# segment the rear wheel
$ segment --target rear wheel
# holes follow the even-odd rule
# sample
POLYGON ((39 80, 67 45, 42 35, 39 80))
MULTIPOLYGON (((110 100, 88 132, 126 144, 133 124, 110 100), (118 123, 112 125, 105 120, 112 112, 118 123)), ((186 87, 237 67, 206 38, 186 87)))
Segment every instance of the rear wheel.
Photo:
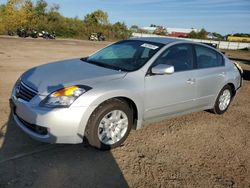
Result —
POLYGON ((232 90, 230 86, 228 85, 227 85, 223 87, 218 96, 215 103, 213 110, 214 113, 219 114, 223 114, 228 108, 231 102, 232 98, 232 90))
POLYGON ((112 99, 105 102, 100 105, 92 114, 88 122, 85 134, 89 144, 99 149, 105 150, 117 147, 121 145, 125 140, 127 138, 132 126, 133 121, 132 116, 133 118, 132 112, 128 105, 124 102, 120 100, 116 99, 112 99))

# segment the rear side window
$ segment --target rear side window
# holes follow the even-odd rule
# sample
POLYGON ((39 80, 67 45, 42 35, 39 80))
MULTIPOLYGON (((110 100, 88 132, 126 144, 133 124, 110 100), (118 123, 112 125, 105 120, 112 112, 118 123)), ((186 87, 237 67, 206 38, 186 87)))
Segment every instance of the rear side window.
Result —
POLYGON ((195 45, 196 56, 197 62, 197 68, 208 68, 222 66, 224 65, 224 61, 222 55, 215 51, 209 48, 198 45, 195 45))
POLYGON ((175 45, 167 49, 166 50, 166 51, 161 54, 154 64, 155 65, 161 64, 165 64, 174 66, 175 72, 190 70, 194 69, 193 68, 193 52, 192 45, 188 44, 177 44, 179 45, 175 45))

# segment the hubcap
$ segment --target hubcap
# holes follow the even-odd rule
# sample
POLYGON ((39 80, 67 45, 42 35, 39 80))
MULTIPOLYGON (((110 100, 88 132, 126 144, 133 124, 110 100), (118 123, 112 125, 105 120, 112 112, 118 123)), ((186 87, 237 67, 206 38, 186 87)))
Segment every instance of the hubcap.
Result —
POLYGON ((104 144, 108 145, 112 145, 118 142, 123 138, 127 131, 128 127, 128 118, 126 114, 123 111, 119 110, 114 110, 105 115, 100 122, 99 126, 98 127, 98 137, 100 141, 104 144))
POLYGON ((224 111, 229 105, 231 98, 231 94, 229 90, 227 89, 225 90, 224 90, 219 99, 219 109, 222 111, 224 111))

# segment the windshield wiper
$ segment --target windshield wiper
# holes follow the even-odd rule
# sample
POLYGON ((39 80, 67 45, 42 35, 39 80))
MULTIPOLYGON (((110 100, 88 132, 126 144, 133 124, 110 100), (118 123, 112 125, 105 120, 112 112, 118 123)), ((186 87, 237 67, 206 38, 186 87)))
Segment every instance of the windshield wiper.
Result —
POLYGON ((82 58, 79 60, 81 60, 88 63, 96 65, 102 67, 114 70, 126 72, 129 71, 112 65, 106 64, 96 61, 88 60, 88 58, 82 58))
POLYGON ((88 60, 88 58, 86 57, 79 59, 81 60, 88 63, 96 65, 107 68, 104 64, 101 63, 96 61, 88 60))

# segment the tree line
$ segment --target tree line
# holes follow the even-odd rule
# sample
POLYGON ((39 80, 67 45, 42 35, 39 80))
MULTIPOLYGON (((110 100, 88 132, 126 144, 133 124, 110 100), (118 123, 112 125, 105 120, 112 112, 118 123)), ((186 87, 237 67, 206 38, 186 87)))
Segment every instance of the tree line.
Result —
POLYGON ((79 19, 78 17, 72 18, 65 17, 59 13, 59 5, 48 6, 48 3, 44 0, 37 0, 35 4, 30 0, 8 0, 6 4, 0 5, 0 34, 6 34, 10 32, 15 32, 21 28, 25 29, 29 31, 33 30, 42 31, 55 32, 57 36, 62 37, 69 38, 88 39, 89 35, 93 32, 102 32, 108 40, 115 40, 128 38, 132 34, 125 24, 126 23, 118 22, 113 24, 109 22, 108 15, 107 13, 101 10, 97 10, 93 12, 86 15, 83 19, 79 19))

